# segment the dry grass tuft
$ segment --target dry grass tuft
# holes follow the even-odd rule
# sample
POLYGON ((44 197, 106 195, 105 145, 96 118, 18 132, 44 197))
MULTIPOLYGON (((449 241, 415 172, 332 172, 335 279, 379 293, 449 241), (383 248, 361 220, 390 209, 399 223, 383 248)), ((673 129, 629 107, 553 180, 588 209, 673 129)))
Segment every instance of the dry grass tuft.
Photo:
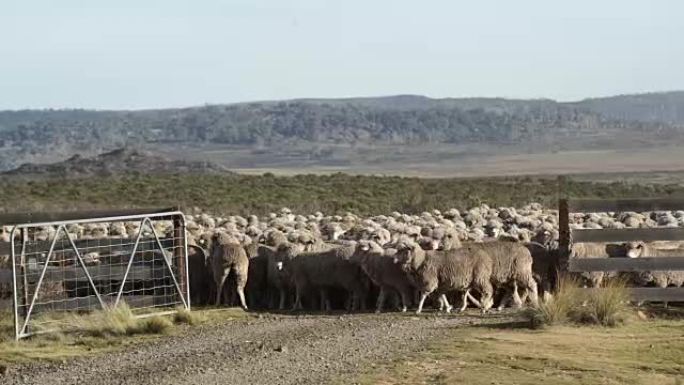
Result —
POLYGON ((173 323, 168 318, 160 316, 155 316, 153 317, 139 320, 138 328, 137 332, 144 334, 169 334, 173 327, 173 323))
POLYGON ((575 318, 575 322, 587 323, 613 327, 625 322, 629 307, 628 302, 630 298, 628 289, 623 280, 610 280, 600 289, 590 291, 586 298, 586 303, 582 306, 578 308, 575 318))
POLYGON ((560 281, 558 290, 552 298, 540 304, 537 308, 529 309, 526 314, 533 328, 570 323, 591 324, 613 327, 622 323, 626 320, 628 311, 629 292, 623 280, 609 280, 601 289, 586 290, 580 289, 576 280, 564 276, 560 281))
POLYGON ((72 321, 78 330, 89 336, 96 337, 118 336, 142 334, 161 334, 168 333, 173 325, 168 319, 161 317, 155 317, 144 319, 137 319, 128 306, 124 303, 114 308, 101 311, 96 311, 84 316, 75 316, 72 321))
POLYGON ((568 277, 562 277, 559 282, 559 288, 555 295, 545 301, 541 301, 538 307, 534 308, 530 308, 526 311, 526 315, 530 321, 532 328, 538 328, 546 326, 557 325, 566 323, 570 320, 573 313, 581 304, 582 298, 577 281, 568 277))
POLYGON ((197 325, 206 321, 207 317, 203 315, 196 312, 193 312, 183 307, 178 307, 174 315, 173 319, 174 323, 179 324, 197 325))

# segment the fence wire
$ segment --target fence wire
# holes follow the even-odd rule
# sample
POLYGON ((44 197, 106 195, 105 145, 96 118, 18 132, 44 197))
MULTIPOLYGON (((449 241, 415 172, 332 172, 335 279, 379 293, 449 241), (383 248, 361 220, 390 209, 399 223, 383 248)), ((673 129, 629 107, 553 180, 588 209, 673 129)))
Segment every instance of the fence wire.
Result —
POLYGON ((9 236, 12 254, 14 306, 16 335, 17 339, 38 333, 71 327, 62 315, 74 312, 79 313, 109 308, 125 302, 137 317, 178 307, 189 308, 187 277, 187 245, 185 237, 184 219, 181 212, 92 219, 87 220, 16 225, 9 236))

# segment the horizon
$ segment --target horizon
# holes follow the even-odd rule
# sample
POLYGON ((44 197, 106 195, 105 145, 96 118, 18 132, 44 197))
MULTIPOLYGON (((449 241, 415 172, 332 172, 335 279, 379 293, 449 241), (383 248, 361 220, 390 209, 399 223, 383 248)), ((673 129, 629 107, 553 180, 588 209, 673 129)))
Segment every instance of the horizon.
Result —
POLYGON ((546 97, 532 98, 515 98, 498 96, 494 96, 434 97, 426 95, 404 93, 400 94, 369 96, 316 97, 301 97, 286 99, 256 100, 250 100, 231 102, 208 103, 191 105, 165 106, 146 108, 123 108, 119 109, 101 108, 67 107, 61 107, 57 108, 53 107, 8 109, 0 109, 0 112, 43 111, 93 111, 97 112, 116 111, 129 111, 133 112, 142 111, 167 110, 179 109, 200 108, 210 106, 221 106, 260 103, 284 102, 333 100, 378 99, 397 97, 411 97, 426 98, 432 100, 440 100, 499 99, 517 101, 523 101, 546 100, 558 103, 566 103, 571 104, 591 100, 599 100, 620 97, 661 95, 680 93, 684 93, 684 89, 679 90, 673 89, 674 90, 656 91, 649 91, 630 93, 624 93, 611 95, 591 96, 570 100, 559 100, 546 97))
POLYGON ((126 0, 106 4, 71 0, 59 1, 37 0, 30 2, 8 2, 0 15, 0 49, 5 60, 0 62, 0 110, 51 109, 141 110, 278 100, 408 94, 427 95, 434 98, 497 97, 512 99, 548 99, 563 101, 684 88, 684 56, 679 39, 684 33, 679 15, 684 14, 684 3, 672 0, 648 2, 633 0, 608 0, 597 3, 589 0, 561 4, 538 0, 461 3, 436 0, 425 3, 353 0, 343 3, 316 0, 206 1, 190 4, 180 0, 138 2, 126 0))

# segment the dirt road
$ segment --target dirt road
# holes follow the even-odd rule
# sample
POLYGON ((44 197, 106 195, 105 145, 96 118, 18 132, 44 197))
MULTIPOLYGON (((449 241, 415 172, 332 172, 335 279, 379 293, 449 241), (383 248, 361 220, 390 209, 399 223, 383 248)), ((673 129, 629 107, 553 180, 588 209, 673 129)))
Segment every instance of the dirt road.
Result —
POLYGON ((345 382, 345 376, 368 368, 375 362, 382 362, 422 348, 428 341, 436 339, 449 328, 465 324, 506 321, 507 315, 493 315, 484 317, 456 315, 426 315, 419 317, 406 314, 362 315, 325 315, 291 316, 266 314, 243 320, 231 321, 185 328, 179 335, 167 337, 120 352, 75 359, 58 364, 36 363, 16 368, 0 379, 2 383, 19 384, 180 384, 319 384, 334 380, 345 382))

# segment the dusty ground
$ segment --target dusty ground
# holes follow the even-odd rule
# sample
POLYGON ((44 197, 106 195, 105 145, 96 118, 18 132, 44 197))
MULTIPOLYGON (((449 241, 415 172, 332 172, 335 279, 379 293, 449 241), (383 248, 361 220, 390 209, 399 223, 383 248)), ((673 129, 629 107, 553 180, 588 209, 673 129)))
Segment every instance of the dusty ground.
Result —
POLYGON ((510 322, 513 316, 509 314, 494 314, 483 317, 474 312, 468 315, 445 315, 427 314, 419 317, 409 314, 310 315, 304 316, 264 314, 242 320, 215 322, 185 328, 179 333, 117 352, 72 359, 56 363, 37 362, 12 367, 8 373, 0 377, 0 383, 15 384, 167 384, 317 384, 331 382, 351 383, 359 372, 369 370, 377 364, 417 352, 436 340, 451 328, 473 324, 510 322))

